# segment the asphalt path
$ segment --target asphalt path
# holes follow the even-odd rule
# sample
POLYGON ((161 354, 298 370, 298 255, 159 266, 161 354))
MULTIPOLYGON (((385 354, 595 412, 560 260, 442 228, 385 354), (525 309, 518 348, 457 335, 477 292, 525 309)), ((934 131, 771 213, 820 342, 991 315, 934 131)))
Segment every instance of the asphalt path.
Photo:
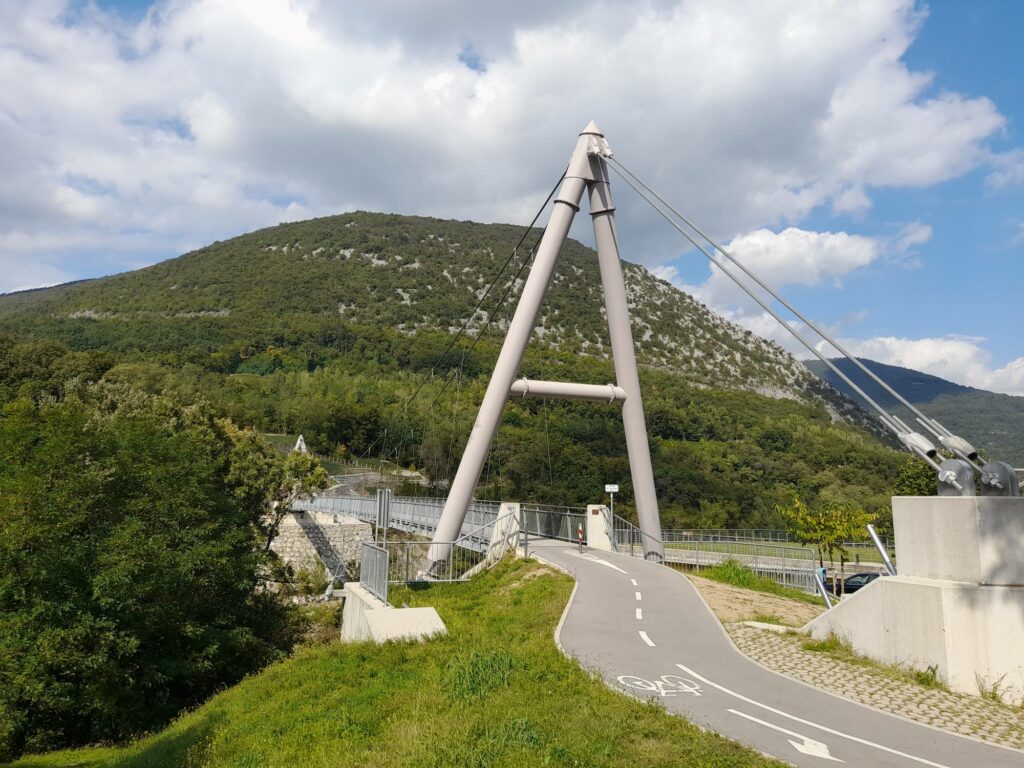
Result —
POLYGON ((935 768, 1024 768, 1024 753, 946 732, 837 697, 766 669, 738 651, 690 581, 668 567, 617 554, 579 548, 565 542, 530 541, 530 553, 570 573, 578 583, 555 636, 563 651, 614 687, 639 698, 658 698, 668 710, 792 765, 815 767, 843 764, 866 767, 935 768))

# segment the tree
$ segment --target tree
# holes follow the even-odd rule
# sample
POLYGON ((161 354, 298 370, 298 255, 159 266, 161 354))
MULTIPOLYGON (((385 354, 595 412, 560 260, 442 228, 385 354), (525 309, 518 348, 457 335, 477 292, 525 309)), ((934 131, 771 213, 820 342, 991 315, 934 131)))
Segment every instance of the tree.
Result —
POLYGON ((935 470, 923 460, 916 456, 908 456, 900 467, 893 495, 906 496, 937 496, 937 483, 935 470))
POLYGON ((867 525, 875 520, 875 515, 846 503, 829 500, 821 500, 813 508, 804 503, 798 495, 794 495, 789 506, 777 508, 789 524, 799 542, 816 546, 819 563, 823 568, 826 553, 833 569, 836 554, 840 555, 840 573, 844 574, 847 552, 843 543, 862 537, 867 525))
POLYGON ((62 400, 14 400, 0 409, 0 759, 22 752, 128 737, 162 725, 177 713, 288 652, 296 636, 291 612, 264 584, 271 557, 264 550, 271 504, 320 481, 317 468, 283 460, 254 432, 238 429, 203 404, 184 406, 167 397, 146 395, 121 385, 101 384, 74 388, 62 400))

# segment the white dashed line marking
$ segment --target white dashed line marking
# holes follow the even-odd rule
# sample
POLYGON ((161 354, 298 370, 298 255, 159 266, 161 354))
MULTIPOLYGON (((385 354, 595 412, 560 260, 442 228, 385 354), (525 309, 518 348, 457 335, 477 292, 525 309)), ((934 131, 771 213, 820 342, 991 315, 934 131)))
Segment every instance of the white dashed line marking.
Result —
POLYGON ((635 618, 638 620, 642 620, 642 608, 636 608, 635 614, 635 618))
POLYGON ((656 647, 655 644, 649 637, 645 631, 639 631, 638 633, 643 641, 650 647, 656 647))
POLYGON ((635 598, 637 601, 641 601, 642 597, 641 592, 637 591, 635 593, 635 598))
POLYGON ((636 579, 631 578, 630 580, 632 585, 635 586, 639 585, 638 584, 636 579))

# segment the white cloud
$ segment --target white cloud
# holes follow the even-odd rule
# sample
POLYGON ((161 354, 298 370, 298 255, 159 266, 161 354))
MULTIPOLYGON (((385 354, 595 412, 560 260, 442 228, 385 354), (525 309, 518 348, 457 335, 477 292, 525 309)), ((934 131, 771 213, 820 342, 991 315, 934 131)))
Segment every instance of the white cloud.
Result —
POLYGON ((931 226, 920 222, 912 222, 903 227, 892 241, 891 246, 892 250, 898 253, 905 253, 917 246, 923 245, 931 240, 933 234, 933 230, 931 226))
POLYGON ((1012 247, 1017 245, 1024 244, 1024 222, 1017 222, 1017 231, 1008 244, 1012 247))
POLYGON ((842 342, 854 354, 884 363, 901 366, 929 373, 960 384, 1009 394, 1024 395, 1024 356, 1013 360, 1000 367, 993 366, 991 354, 983 347, 985 340, 973 337, 945 336, 947 337, 913 339, 893 337, 880 337, 864 340, 847 340, 842 342))
MULTIPOLYGON (((125 234, 146 239, 148 254, 166 253, 287 219, 360 207, 481 220, 527 220, 563 165, 576 131, 593 117, 601 124, 621 159, 720 236, 798 221, 819 205, 850 213, 868 209, 872 188, 929 185, 961 175, 992 157, 985 144, 1005 123, 990 100, 949 93, 928 97, 929 77, 909 70, 901 58, 924 19, 912 0, 747 3, 700 0, 524 2, 499 6, 467 0, 384 0, 370 4, 340 4, 311 0, 163 0, 136 25, 75 2, 15 0, 0 5, 0 209, 0 232, 67 235, 69 246, 51 251, 51 262, 70 275, 82 270, 76 236, 122 255, 125 234), (481 73, 458 60, 468 45, 485 65, 481 73)), ((624 190, 618 190, 619 219, 627 258, 662 263, 678 246, 624 190)), ((1 249, 0 268, 25 260, 25 251, 1 249)))
MULTIPOLYGON (((842 232, 813 232, 791 227, 777 233, 764 228, 735 238, 723 247, 771 288, 784 293, 785 286, 840 285, 843 277, 878 260, 884 251, 885 243, 876 239, 842 232)), ((705 283, 698 285, 679 285, 718 313, 760 335, 776 341, 795 354, 807 357, 807 351, 727 275, 715 267, 705 283)), ((770 306, 775 304, 771 297, 733 266, 730 271, 766 303, 770 306)), ((788 313, 778 307, 786 318, 788 313)), ((799 322, 791 327, 801 328, 799 322)))
POLYGON ((1024 183, 1024 149, 1015 149, 1005 153, 995 155, 992 160, 995 170, 986 177, 986 184, 995 191, 1011 186, 1024 183))

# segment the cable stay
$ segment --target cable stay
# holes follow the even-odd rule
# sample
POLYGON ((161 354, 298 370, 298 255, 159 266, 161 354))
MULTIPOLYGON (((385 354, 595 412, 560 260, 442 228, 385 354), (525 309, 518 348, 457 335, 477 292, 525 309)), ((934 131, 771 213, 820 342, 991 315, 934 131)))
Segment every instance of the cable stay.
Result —
POLYGON ((983 464, 978 452, 969 442, 954 434, 937 421, 927 416, 872 371, 835 339, 796 308, 614 157, 607 157, 608 164, 617 175, 689 242, 787 330, 796 340, 823 363, 855 392, 876 412, 881 422, 896 435, 902 445, 928 463, 938 474, 939 492, 954 495, 974 495, 974 473, 979 476, 983 495, 1019 496, 1019 487, 1014 470, 1004 462, 993 461, 983 464), (922 434, 914 430, 895 414, 890 414, 789 323, 743 279, 727 265, 730 264, 779 303, 910 411, 918 423, 938 439, 940 445, 959 458, 944 461, 933 443, 922 434), (709 252, 681 223, 712 247, 709 252))

